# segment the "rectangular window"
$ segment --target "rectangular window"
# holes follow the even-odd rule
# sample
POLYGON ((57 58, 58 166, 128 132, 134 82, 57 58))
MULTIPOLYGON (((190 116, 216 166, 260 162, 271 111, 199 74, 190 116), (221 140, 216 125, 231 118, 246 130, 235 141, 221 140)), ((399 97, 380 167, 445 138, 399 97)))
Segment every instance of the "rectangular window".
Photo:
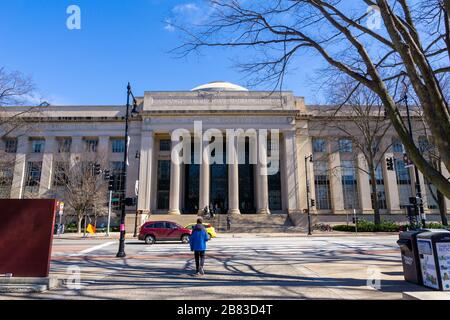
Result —
POLYGON ((8 153, 16 153, 17 151, 17 139, 13 138, 6 138, 5 140, 4 138, 5 148, 5 152, 8 153))
POLYGON ((113 185, 112 190, 113 188, 112 197, 112 207, 115 211, 121 209, 120 203, 121 199, 125 197, 125 181, 123 172, 123 161, 116 161, 114 162, 110 162, 110 173, 114 178, 113 185))
POLYGON ((68 172, 69 168, 69 164, 66 162, 56 162, 54 168, 54 172, 53 185, 56 186, 67 186, 69 182, 68 172))
POLYGON ((124 139, 113 139, 111 143, 112 145, 112 153, 124 153, 125 149, 125 143, 124 139))
POLYGON ((403 145, 400 140, 401 139, 395 138, 393 138, 392 145, 393 152, 399 153, 403 153, 404 149, 403 150, 403 145))
POLYGON ((170 172, 171 160, 158 160, 157 183, 157 209, 169 209, 169 204, 170 182, 170 172))
POLYGON ((41 176, 42 162, 28 162, 27 165, 25 184, 26 187, 38 187, 40 183, 41 176))
POLYGON ((84 140, 85 144, 85 151, 88 152, 97 152, 98 144, 98 139, 86 139, 84 140))
POLYGON ((419 144, 419 149, 422 153, 429 152, 434 152, 434 148, 432 144, 431 144, 426 136, 419 136, 418 140, 419 144))
POLYGON ((404 164, 403 159, 395 159, 395 167, 397 182, 399 193, 400 207, 403 208, 404 206, 409 204, 409 197, 412 197, 412 191, 411 178, 410 173, 408 168, 405 168, 404 164))
POLYGON ((167 139, 163 139, 165 140, 160 140, 159 146, 159 150, 162 151, 170 151, 171 149, 171 140, 167 139))
POLYGON ((351 153, 353 150, 352 140, 350 139, 339 139, 339 151, 342 153, 351 153))
POLYGON ((13 168, 7 166, 7 164, 0 164, 0 199, 6 199, 10 198, 10 195, 13 178, 13 168))
POLYGON ((34 139, 36 140, 32 140, 32 144, 31 148, 32 148, 31 152, 34 153, 43 153, 44 151, 45 144, 45 140, 43 139, 34 139))
POLYGON ((359 209, 359 201, 357 183, 357 178, 356 169, 353 161, 341 161, 342 173, 342 182, 344 202, 344 209, 359 209))
MULTIPOLYGON (((375 170, 375 174, 377 194, 378 204, 379 209, 387 209, 387 204, 385 190, 383 174, 381 165, 379 164, 375 170)), ((371 186, 372 184, 371 179, 369 174, 369 183, 370 189, 371 191, 371 186)), ((373 197, 371 194, 371 198, 374 198, 373 197)), ((372 199, 372 203, 373 203, 373 199, 372 199)))
POLYGON ((314 173, 315 195, 316 205, 318 210, 331 210, 331 204, 330 181, 328 173, 328 166, 326 161, 315 161, 313 167, 314 165, 314 173))
POLYGON ((59 138, 57 139, 58 147, 58 153, 70 153, 72 140, 71 138, 59 138))
POLYGON ((317 153, 326 152, 326 141, 325 139, 317 138, 313 138, 312 142, 313 146, 313 152, 319 152, 317 153))
POLYGON ((427 198, 427 204, 429 209, 438 209, 437 196, 438 196, 437 189, 437 188, 424 177, 424 181, 426 190, 425 190, 427 198))

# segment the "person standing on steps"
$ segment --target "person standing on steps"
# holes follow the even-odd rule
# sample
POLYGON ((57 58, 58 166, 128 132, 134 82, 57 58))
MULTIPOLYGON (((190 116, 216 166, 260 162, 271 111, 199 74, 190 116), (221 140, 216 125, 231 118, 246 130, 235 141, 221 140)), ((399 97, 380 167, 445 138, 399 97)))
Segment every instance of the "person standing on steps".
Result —
POLYGON ((205 260, 206 242, 208 241, 208 237, 207 233, 203 224, 203 220, 201 218, 197 218, 197 223, 194 227, 193 231, 190 238, 190 247, 192 252, 193 250, 196 266, 196 276, 204 274, 204 264, 205 260))
POLYGON ((229 213, 227 216, 227 221, 226 219, 227 223, 227 231, 230 231, 231 229, 231 216, 229 213))

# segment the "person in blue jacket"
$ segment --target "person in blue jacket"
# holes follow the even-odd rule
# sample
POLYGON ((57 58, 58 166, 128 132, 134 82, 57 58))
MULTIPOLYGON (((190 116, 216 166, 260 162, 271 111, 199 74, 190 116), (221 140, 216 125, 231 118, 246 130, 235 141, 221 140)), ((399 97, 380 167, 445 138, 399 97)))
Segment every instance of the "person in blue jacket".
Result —
POLYGON ((208 239, 207 233, 203 224, 203 220, 200 218, 197 219, 197 224, 195 225, 190 238, 190 245, 191 251, 194 251, 195 260, 196 264, 196 275, 204 275, 204 265, 205 259, 206 243, 208 239))

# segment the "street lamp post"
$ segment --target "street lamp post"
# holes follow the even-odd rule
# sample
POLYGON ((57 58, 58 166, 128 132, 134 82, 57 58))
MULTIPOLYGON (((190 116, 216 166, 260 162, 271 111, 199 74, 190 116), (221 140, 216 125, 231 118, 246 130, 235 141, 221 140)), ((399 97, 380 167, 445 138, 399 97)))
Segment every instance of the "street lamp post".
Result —
POLYGON ((310 204, 310 182, 308 176, 308 159, 310 163, 311 162, 313 161, 313 155, 308 155, 310 156, 305 156, 305 165, 306 185, 306 189, 307 203, 307 207, 308 227, 308 235, 312 235, 311 226, 310 204))
POLYGON ((124 134, 125 141, 125 145, 123 163, 122 171, 124 187, 125 188, 123 197, 121 203, 120 233, 119 248, 118 252, 116 256, 120 258, 126 256, 125 251, 125 224, 126 210, 125 206, 126 186, 127 169, 128 149, 128 139, 129 119, 130 97, 134 98, 133 99, 133 105, 132 114, 136 113, 137 104, 132 92, 130 83, 128 83, 127 90, 127 99, 125 119, 125 136, 124 134))
MULTIPOLYGON (((416 197, 419 201, 418 202, 419 210, 421 217, 421 221, 424 229, 426 226, 426 220, 423 206, 423 202, 422 198, 420 181, 419 178, 419 174, 417 166, 414 164, 415 181, 416 197)), ((408 125, 409 129, 409 133, 412 140, 413 140, 412 124, 411 123, 409 107, 408 102, 408 95, 406 90, 405 92, 404 99, 406 108, 408 125)))

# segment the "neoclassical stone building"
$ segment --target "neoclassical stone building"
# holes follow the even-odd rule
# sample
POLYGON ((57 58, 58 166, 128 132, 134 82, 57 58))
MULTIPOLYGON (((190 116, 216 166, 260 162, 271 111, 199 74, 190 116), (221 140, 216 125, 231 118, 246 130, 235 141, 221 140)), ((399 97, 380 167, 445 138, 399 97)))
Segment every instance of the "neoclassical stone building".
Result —
MULTIPOLYGON (((327 130, 315 124, 321 121, 322 106, 306 106, 304 99, 288 91, 273 94, 263 91, 251 91, 228 82, 212 82, 187 91, 167 92, 149 91, 137 99, 138 114, 130 119, 130 136, 127 180, 117 184, 126 188, 127 197, 138 195, 137 210, 145 214, 196 214, 209 204, 219 208, 222 213, 243 214, 302 214, 307 206, 306 169, 309 176, 311 197, 316 204, 310 210, 325 221, 335 221, 345 219, 346 214, 354 212, 368 214, 373 212, 370 193, 369 176, 357 167, 364 167, 364 162, 352 145, 352 138, 334 130, 327 130), (243 150, 225 142, 222 149, 212 152, 216 158, 223 157, 224 163, 176 163, 170 160, 175 144, 171 139, 172 132, 181 129, 192 133, 192 153, 204 154, 212 140, 203 138, 195 132, 195 123, 201 123, 202 133, 212 130, 225 136, 227 130, 240 129, 248 134, 243 150), (265 129, 271 138, 276 135, 278 143, 268 142, 266 150, 256 152, 258 160, 279 155, 279 171, 270 175, 259 174, 264 166, 260 161, 249 163, 253 149, 251 133, 256 132, 255 141, 259 142, 265 129), (237 161, 227 162, 230 156, 247 160, 244 164, 237 161), (313 155, 313 162, 304 161, 309 155, 313 155)), ((86 153, 100 153, 107 156, 102 169, 107 169, 119 177, 126 145, 123 138, 125 106, 58 106, 48 105, 33 113, 23 113, 27 123, 26 129, 16 130, 4 137, 0 149, 0 156, 3 161, 0 186, 2 197, 20 198, 57 196, 55 178, 56 166, 62 153, 72 157, 86 153)), ((387 170, 386 161, 381 161, 377 171, 377 188, 382 214, 403 219, 409 196, 414 194, 414 176, 411 169, 404 168, 402 146, 391 131, 385 137, 387 145, 392 143, 384 156, 394 159, 395 170, 387 170)), ((438 214, 437 207, 422 176, 421 178, 426 213, 438 214)), ((8 107, 2 116, 9 116, 25 111, 25 107, 8 107)), ((450 201, 445 199, 446 210, 450 213, 450 201)), ((137 208, 127 207, 127 212, 134 213, 137 208)))

